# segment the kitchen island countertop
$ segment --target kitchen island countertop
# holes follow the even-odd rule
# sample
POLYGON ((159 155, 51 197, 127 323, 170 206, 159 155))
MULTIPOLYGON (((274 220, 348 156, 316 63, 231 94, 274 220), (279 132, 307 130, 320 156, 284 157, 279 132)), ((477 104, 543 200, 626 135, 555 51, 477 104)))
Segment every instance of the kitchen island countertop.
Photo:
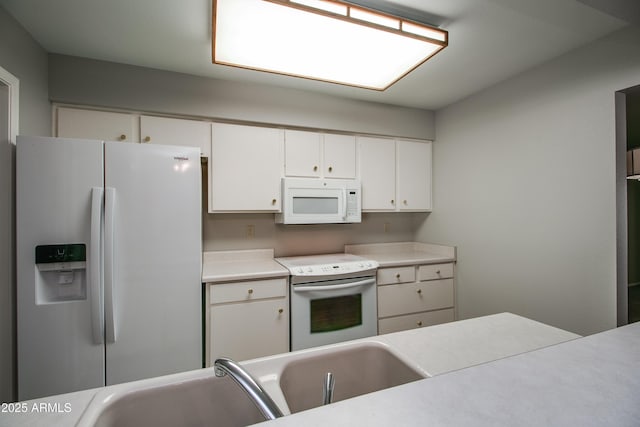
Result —
MULTIPOLYGON (((438 415, 473 413, 474 406, 468 406, 484 395, 482 384, 476 384, 472 392, 466 390, 467 384, 457 379, 458 372, 467 372, 464 368, 480 364, 468 371, 493 365, 487 362, 530 351, 535 355, 539 349, 547 350, 582 341, 578 335, 512 314, 503 313, 494 315, 362 339, 356 341, 375 341, 391 347, 406 359, 414 362, 419 368, 433 377, 413 383, 344 401, 272 421, 276 425, 386 425, 424 424, 423 410, 435 411, 438 407, 438 415), (423 398, 424 394, 431 396, 430 387, 445 387, 443 396, 423 398), (455 405, 445 400, 447 396, 455 400, 455 405), (448 386, 457 393, 452 398, 448 386), (408 408, 409 402, 417 406, 408 408), (451 406, 439 406, 444 402, 451 406)), ((0 426, 71 426, 76 424, 98 391, 104 389, 94 389, 26 402, 27 413, 0 414, 0 426), (33 410, 34 405, 50 403, 58 406, 49 406, 49 412, 40 413, 33 410), (66 404, 71 410, 65 412, 66 404)), ((246 369, 256 378, 265 378, 263 370, 271 370, 280 358, 284 359, 296 353, 290 353, 242 362, 246 369)), ((493 371, 489 379, 494 384, 485 384, 491 394, 499 385, 507 396, 509 384, 504 384, 499 369, 493 371)), ((269 393, 278 382, 277 375, 266 375, 267 383, 260 381, 269 393)), ((525 363, 521 368, 525 376, 533 380, 540 377, 525 363)), ((507 366, 506 375, 513 375, 516 368, 507 366)), ((532 402, 540 397, 535 395, 522 396, 532 402)), ((176 374, 169 377, 173 381, 180 380, 183 374, 176 374)), ((640 353, 636 348, 635 355, 626 355, 640 359, 640 353)), ((492 396, 495 404, 504 396, 492 396)), ((141 386, 153 380, 142 380, 137 382, 141 386)), ((637 341, 640 346, 640 326, 637 330, 637 341)), ((625 349, 619 342, 617 351, 621 352, 625 349)), ((553 359, 546 362, 553 368, 553 359)), ((298 353, 315 350, 309 348, 298 353)), ((271 395, 278 401, 278 397, 275 393, 271 395)), ((206 368, 203 374, 214 368, 206 368)), ((345 343, 331 345, 339 346, 345 343)))
MULTIPOLYGON (((517 426, 564 426, 599 427, 603 426, 630 427, 640 424, 640 323, 630 325, 467 368, 363 396, 281 418, 270 422, 271 426, 343 426, 364 425, 371 427, 395 425, 402 426, 472 426, 476 427, 517 426)), ((439 325, 426 330, 447 326, 439 325)))

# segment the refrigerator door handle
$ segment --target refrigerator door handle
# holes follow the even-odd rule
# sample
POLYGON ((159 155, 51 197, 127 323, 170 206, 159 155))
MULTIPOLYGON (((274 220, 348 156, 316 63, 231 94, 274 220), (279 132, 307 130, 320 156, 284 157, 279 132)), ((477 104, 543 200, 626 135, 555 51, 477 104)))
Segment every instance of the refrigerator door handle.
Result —
POLYGON ((101 249, 102 213, 103 191, 103 187, 92 187, 91 200, 90 244, 89 245, 89 261, 87 266, 89 281, 91 314, 92 332, 94 344, 99 345, 103 344, 104 339, 103 307, 102 294, 101 249))
POLYGON ((110 187, 105 187, 105 230, 104 253, 104 274, 105 290, 104 294, 105 302, 105 321, 106 325, 105 329, 107 343, 115 343, 117 338, 116 309, 115 303, 116 297, 116 290, 114 284, 114 242, 115 212, 115 189, 110 187))

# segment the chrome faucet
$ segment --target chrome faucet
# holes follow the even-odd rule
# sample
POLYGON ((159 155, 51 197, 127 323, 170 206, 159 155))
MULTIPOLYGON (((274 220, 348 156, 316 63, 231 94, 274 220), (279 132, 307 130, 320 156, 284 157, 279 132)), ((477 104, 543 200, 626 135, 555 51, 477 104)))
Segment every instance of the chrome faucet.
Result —
POLYGON ((244 370, 239 364, 228 358, 219 358, 214 361, 215 375, 222 378, 228 374, 249 396, 267 420, 272 420, 283 416, 281 411, 266 392, 249 373, 244 370))

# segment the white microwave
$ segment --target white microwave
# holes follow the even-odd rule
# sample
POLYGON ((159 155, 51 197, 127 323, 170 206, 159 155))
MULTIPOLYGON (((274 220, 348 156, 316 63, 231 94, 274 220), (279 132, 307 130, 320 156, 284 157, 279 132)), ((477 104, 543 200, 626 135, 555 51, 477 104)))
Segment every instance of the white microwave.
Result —
POLYGON ((361 223, 361 185, 359 180, 303 178, 282 178, 282 212, 275 215, 276 223, 289 224, 355 223, 361 223))

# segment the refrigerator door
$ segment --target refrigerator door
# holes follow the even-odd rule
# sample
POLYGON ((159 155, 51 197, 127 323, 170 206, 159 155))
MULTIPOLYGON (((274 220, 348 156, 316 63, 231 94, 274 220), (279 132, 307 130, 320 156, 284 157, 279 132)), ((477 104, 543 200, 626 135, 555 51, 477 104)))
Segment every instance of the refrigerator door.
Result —
POLYGON ((104 350, 102 325, 101 276, 101 220, 103 177, 103 147, 101 141, 43 138, 18 136, 17 141, 16 193, 17 263, 17 309, 18 399, 22 400, 102 386, 104 382, 104 350))
POLYGON ((198 368, 202 367, 201 296, 201 183, 200 153, 198 148, 115 143, 106 142, 105 147, 105 287, 106 375, 107 384, 113 384, 198 368))

